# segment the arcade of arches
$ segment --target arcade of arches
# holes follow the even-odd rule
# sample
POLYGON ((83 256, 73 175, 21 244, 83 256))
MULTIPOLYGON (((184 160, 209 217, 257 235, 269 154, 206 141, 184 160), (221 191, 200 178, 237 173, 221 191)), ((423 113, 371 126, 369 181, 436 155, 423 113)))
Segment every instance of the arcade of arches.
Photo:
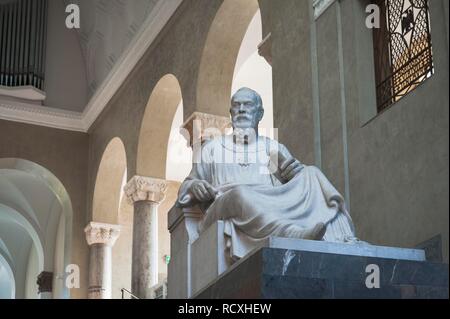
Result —
POLYGON ((448 1, 430 0, 431 26, 435 72, 425 83, 382 113, 376 114, 372 36, 365 26, 365 1, 322 1, 330 4, 322 11, 315 0, 182 0, 159 34, 108 101, 105 108, 84 133, 0 118, 0 298, 164 298, 171 295, 170 289, 183 283, 171 283, 169 267, 180 246, 171 242, 169 211, 175 202, 179 186, 191 170, 193 142, 207 138, 201 128, 214 128, 225 134, 230 129, 229 102, 231 95, 241 87, 251 87, 261 94, 265 110, 264 120, 260 123, 261 133, 281 141, 303 162, 319 166, 346 198, 360 238, 377 244, 412 248, 430 241, 438 242, 440 249, 437 258, 448 262, 448 134, 448 95, 443 94, 448 83, 448 51, 448 1))

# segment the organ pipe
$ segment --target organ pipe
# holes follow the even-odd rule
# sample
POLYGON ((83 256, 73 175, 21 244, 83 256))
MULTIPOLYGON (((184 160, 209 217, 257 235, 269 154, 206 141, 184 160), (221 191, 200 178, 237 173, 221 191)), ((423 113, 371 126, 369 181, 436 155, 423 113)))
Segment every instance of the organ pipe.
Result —
POLYGON ((45 59, 47 24, 47 20, 48 0, 16 0, 0 5, 0 85, 9 87, 26 86, 30 85, 42 90, 44 89, 45 67, 45 59))

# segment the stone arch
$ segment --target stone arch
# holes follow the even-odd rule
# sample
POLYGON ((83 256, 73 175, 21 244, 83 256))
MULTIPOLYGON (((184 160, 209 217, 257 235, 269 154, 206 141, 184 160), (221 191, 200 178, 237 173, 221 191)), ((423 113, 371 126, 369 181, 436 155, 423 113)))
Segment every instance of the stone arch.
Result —
POLYGON ((239 89, 243 87, 248 87, 258 92, 261 96, 265 112, 262 120, 259 124, 259 134, 273 138, 275 137, 273 118, 273 93, 271 60, 266 57, 261 56, 259 48, 261 45, 265 54, 270 53, 270 36, 263 39, 263 34, 261 10, 258 9, 250 23, 242 41, 235 66, 234 71, 231 94, 232 95, 239 89))
POLYGON ((167 160, 170 156, 169 142, 170 138, 180 133, 172 131, 179 130, 180 125, 179 121, 180 117, 175 115, 181 113, 181 121, 182 119, 183 103, 181 87, 176 77, 172 74, 165 74, 158 82, 154 88, 147 103, 140 130, 138 146, 136 169, 137 175, 142 176, 166 180, 168 185, 165 198, 158 207, 158 282, 161 283, 167 276, 167 267, 166 258, 170 253, 170 236, 167 227, 167 213, 175 201, 178 190, 180 185, 179 181, 167 180, 168 176, 167 172, 171 170, 173 165, 177 164, 167 160))
POLYGON ((107 145, 101 159, 97 173, 94 191, 92 210, 93 221, 112 224, 118 224, 119 207, 122 191, 122 187, 124 176, 127 167, 125 146, 120 138, 115 137, 107 145))
POLYGON ((14 299, 15 297, 15 290, 16 286, 14 274, 11 265, 11 263, 4 258, 0 251, 0 299, 14 299), (3 289, 8 290, 6 291, 2 291, 3 289))
POLYGON ((123 190, 127 180, 127 156, 125 146, 120 137, 115 137, 110 140, 103 153, 97 173, 94 191, 92 210, 92 221, 109 224, 120 225, 120 234, 112 249, 112 288, 112 299, 119 299, 121 295, 121 289, 124 288, 130 290, 131 276, 132 225, 133 221, 132 214, 132 208, 126 201, 123 190))
POLYGON ((174 116, 182 100, 182 94, 180 85, 176 77, 171 74, 167 74, 160 79, 154 88, 151 94, 146 107, 141 126, 138 143, 137 160, 136 170, 138 175, 164 179, 166 178, 166 169, 168 142, 174 116))
POLYGON ((171 126, 170 136, 168 142, 166 164, 165 179, 171 181, 182 182, 189 174, 192 168, 192 149, 187 142, 187 141, 181 130, 184 124, 183 117, 183 103, 180 103, 174 116, 171 126))
MULTIPOLYGON (((31 239, 35 248, 37 252, 38 261, 38 265, 39 271, 43 271, 45 266, 45 261, 50 262, 49 258, 45 256, 44 245, 44 236, 39 230, 39 226, 34 223, 30 222, 29 217, 23 211, 19 211, 12 207, 0 203, 0 209, 4 217, 8 217, 12 221, 18 224, 22 228, 23 228, 31 239)), ((8 261, 10 256, 11 259, 11 255, 9 251, 9 254, 5 254, 8 261)))
POLYGON ((253 17, 254 17, 259 7, 257 0, 228 0, 223 2, 214 19, 209 31, 202 55, 197 83, 197 96, 196 111, 222 116, 229 117, 229 101, 235 67, 236 62, 243 38, 253 17))
MULTIPOLYGON (((0 162, 1 189, 0 196, 0 206, 2 221, 6 225, 18 225, 18 232, 26 233, 36 253, 35 261, 38 272, 45 270, 53 272, 54 289, 53 298, 70 298, 70 291, 64 284, 67 274, 63 271, 71 262, 72 223, 73 213, 70 197, 62 183, 50 171, 36 163, 27 160, 15 158, 2 158, 0 162)), ((15 288, 18 298, 24 298, 26 287, 15 288)), ((13 232, 1 234, 11 238, 4 238, 10 244, 15 241, 13 232)), ((22 286, 25 281, 31 281, 34 285, 36 278, 24 279, 22 273, 22 286)), ((14 258, 14 247, 11 248, 9 257, 14 258)), ((13 267, 13 272, 20 271, 13 267)), ((28 255, 27 264, 31 257, 28 255)))

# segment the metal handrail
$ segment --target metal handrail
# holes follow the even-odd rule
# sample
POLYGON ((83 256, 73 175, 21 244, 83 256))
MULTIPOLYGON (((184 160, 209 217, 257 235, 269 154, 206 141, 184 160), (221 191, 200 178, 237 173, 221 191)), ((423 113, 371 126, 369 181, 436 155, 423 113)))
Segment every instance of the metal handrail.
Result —
POLYGON ((141 299, 135 295, 130 291, 125 288, 121 288, 122 298, 123 300, 124 298, 124 294, 125 292, 129 294, 132 298, 133 299, 141 299))

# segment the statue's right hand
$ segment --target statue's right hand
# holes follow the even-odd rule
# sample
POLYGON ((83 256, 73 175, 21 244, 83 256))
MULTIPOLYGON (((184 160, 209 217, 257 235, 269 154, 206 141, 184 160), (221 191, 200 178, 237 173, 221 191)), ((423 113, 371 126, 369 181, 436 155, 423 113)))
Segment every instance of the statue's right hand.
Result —
POLYGON ((190 188, 190 192, 194 197, 196 199, 200 202, 205 202, 213 200, 218 192, 211 184, 204 180, 200 180, 192 183, 190 188))

